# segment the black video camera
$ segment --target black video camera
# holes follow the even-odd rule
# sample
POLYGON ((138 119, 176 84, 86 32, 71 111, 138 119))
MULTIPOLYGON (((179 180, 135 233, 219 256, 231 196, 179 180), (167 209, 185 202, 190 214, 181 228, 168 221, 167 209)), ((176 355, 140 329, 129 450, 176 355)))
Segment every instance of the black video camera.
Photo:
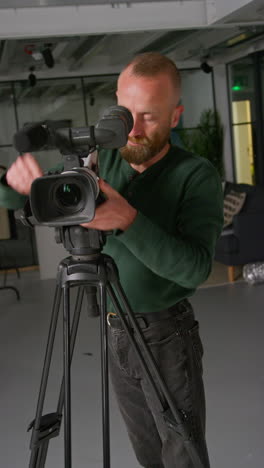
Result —
POLYGON ((96 206, 102 202, 103 198, 99 191, 98 177, 97 148, 113 149, 125 146, 130 132, 133 126, 133 117, 126 107, 118 106, 112 106, 105 111, 102 117, 95 126, 75 128, 66 128, 58 129, 52 120, 24 126, 14 137, 14 146, 21 153, 41 150, 49 146, 56 146, 60 151, 63 158, 63 172, 56 174, 49 174, 36 179, 32 184, 29 202, 25 207, 20 217, 25 224, 39 224, 52 227, 71 226, 91 221, 94 216, 96 206))

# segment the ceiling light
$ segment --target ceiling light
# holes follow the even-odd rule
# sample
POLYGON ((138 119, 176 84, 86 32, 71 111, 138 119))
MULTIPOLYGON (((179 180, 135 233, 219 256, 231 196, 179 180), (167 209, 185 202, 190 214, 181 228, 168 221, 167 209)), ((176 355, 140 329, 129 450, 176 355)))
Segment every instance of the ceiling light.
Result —
POLYGON ((40 61, 44 58, 43 57, 41 53, 42 52, 36 51, 34 52, 33 50, 32 55, 33 59, 37 61, 40 61))
POLYGON ((239 43, 244 41, 249 38, 249 35, 245 33, 242 33, 228 40, 227 41, 227 47, 231 47, 238 44, 239 43))
POLYGON ((211 66, 205 61, 201 63, 200 67, 203 72, 207 73, 211 73, 213 70, 212 66, 211 66))

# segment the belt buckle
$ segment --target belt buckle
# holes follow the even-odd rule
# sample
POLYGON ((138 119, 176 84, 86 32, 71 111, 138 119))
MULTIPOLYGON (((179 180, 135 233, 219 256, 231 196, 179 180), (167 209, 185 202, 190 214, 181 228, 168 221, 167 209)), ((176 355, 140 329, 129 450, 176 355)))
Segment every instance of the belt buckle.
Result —
POLYGON ((111 327, 111 325, 110 318, 113 317, 117 317, 117 314, 112 312, 108 312, 110 313, 107 313, 107 322, 110 327, 111 327))

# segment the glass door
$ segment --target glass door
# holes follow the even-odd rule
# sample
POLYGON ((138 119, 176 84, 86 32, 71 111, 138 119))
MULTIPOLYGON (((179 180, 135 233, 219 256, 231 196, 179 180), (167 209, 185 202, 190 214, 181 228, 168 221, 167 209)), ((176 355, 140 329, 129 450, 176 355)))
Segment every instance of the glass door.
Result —
POLYGON ((256 179, 254 130, 255 122, 255 97, 254 74, 254 65, 251 57, 246 57, 234 63, 229 66, 229 80, 231 92, 231 113, 234 159, 235 178, 237 183, 243 183, 254 184, 256 179))
POLYGON ((243 183, 254 184, 255 175, 253 145, 252 128, 252 121, 250 100, 245 100, 241 101, 232 101, 233 127, 233 136, 235 151, 235 157, 236 179, 238 183, 243 182, 243 183))
POLYGON ((235 179, 237 183, 264 184, 264 128, 263 124, 264 106, 264 52, 259 52, 243 58, 229 65, 229 82, 231 101, 231 116, 234 157, 234 165, 235 179))

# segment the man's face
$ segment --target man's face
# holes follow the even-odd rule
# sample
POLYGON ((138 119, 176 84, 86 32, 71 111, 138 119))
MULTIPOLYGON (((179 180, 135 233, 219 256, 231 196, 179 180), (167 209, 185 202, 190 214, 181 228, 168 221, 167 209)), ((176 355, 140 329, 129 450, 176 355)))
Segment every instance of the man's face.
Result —
POLYGON ((120 149, 122 157, 132 164, 140 165, 145 163, 161 153, 163 149, 167 148, 171 128, 177 125, 181 111, 177 105, 178 95, 177 97, 170 80, 165 74, 161 74, 155 77, 141 77, 132 75, 127 69, 121 75, 119 79, 117 92, 118 104, 123 106, 129 109, 133 116, 134 124, 133 128, 129 135, 127 145, 120 149))

